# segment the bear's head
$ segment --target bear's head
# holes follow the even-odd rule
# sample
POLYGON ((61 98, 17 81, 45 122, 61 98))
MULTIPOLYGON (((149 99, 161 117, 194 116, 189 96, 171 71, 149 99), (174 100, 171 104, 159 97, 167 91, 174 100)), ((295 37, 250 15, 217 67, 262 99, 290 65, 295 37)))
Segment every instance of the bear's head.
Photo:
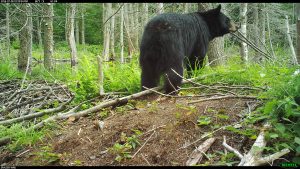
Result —
POLYGON ((230 18, 225 15, 225 14, 221 12, 221 6, 220 4, 217 8, 209 10, 204 12, 200 12, 200 15, 204 17, 205 20, 209 27, 210 35, 211 33, 212 38, 222 36, 228 33, 237 31, 238 27, 234 22, 230 20, 230 18))

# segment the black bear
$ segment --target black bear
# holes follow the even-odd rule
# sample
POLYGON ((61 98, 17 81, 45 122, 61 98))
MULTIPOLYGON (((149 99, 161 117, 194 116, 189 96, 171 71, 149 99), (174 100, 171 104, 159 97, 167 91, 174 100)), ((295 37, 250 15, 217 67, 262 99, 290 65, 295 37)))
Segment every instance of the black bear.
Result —
POLYGON ((185 57, 187 57, 191 66, 186 66, 188 71, 189 70, 197 65, 202 66, 203 60, 207 52, 208 44, 212 39, 237 30, 237 28, 229 18, 221 12, 221 4, 217 8, 204 12, 198 12, 183 14, 168 13, 157 15, 149 21, 145 27, 140 46, 140 57, 139 59, 142 72, 141 75, 141 82, 142 90, 146 90, 143 86, 150 88, 157 86, 161 75, 165 74, 165 80, 164 84, 166 94, 172 92, 178 89, 181 84, 182 78, 173 72, 172 69, 182 76, 183 76, 183 66, 185 57))

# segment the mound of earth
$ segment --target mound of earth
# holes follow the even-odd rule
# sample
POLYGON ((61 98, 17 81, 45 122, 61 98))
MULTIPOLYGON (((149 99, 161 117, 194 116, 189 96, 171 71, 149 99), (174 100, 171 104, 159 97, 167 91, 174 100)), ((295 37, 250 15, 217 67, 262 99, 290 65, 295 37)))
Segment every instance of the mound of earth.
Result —
MULTIPOLYGON (((155 95, 150 95, 142 99, 129 109, 124 106, 110 111, 110 116, 102 121, 102 129, 97 125, 100 118, 101 112, 86 117, 82 117, 75 121, 70 119, 61 123, 62 128, 52 135, 32 147, 28 148, 25 152, 6 164, 15 166, 24 165, 66 165, 64 166, 77 165, 93 166, 102 165, 152 165, 157 166, 174 165, 178 166, 185 165, 190 155, 194 149, 210 137, 215 137, 216 141, 212 145, 206 153, 206 157, 199 164, 220 165, 220 156, 207 156, 212 153, 225 151, 222 145, 224 135, 227 139, 227 143, 243 153, 249 149, 254 141, 244 136, 223 129, 218 130, 220 127, 233 124, 241 120, 241 112, 249 107, 246 105, 252 101, 248 99, 231 99, 215 100, 189 104, 190 98, 165 98, 155 95), (125 149, 116 152, 112 151, 115 144, 124 145, 128 137, 135 138, 139 142, 134 149, 125 149), (205 117, 203 123, 207 122, 207 125, 199 125, 199 117, 205 117), (200 139, 203 135, 215 130, 211 136, 200 139), (126 158, 125 155, 131 155, 131 158, 126 158), (44 147, 50 147, 46 151, 44 147), (52 154, 54 160, 50 159, 52 154)), ((238 162, 238 158, 232 157, 238 162)))

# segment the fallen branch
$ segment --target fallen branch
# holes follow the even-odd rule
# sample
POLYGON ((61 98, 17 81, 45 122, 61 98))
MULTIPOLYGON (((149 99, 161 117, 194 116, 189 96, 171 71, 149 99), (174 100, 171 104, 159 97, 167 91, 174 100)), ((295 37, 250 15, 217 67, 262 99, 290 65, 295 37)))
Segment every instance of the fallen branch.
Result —
POLYGON ((47 109, 42 111, 38 113, 31 114, 20 117, 7 120, 3 121, 0 121, 0 125, 10 125, 10 124, 26 120, 32 119, 38 117, 40 117, 46 114, 51 113, 58 112, 64 110, 66 105, 72 101, 73 97, 70 100, 64 103, 60 106, 52 109, 47 109))
POLYGON ((189 102, 187 103, 190 104, 201 102, 214 100, 227 99, 235 98, 250 99, 257 99, 257 97, 255 96, 251 96, 241 95, 239 96, 230 95, 226 96, 214 97, 205 99, 197 100, 189 102))
POLYGON ((262 153, 266 145, 265 134, 265 130, 266 130, 271 127, 270 126, 268 123, 266 123, 260 133, 256 140, 252 146, 249 152, 243 156, 239 151, 235 149, 228 145, 226 146, 224 146, 224 141, 226 144, 225 137, 224 139, 223 146, 228 150, 234 152, 241 160, 238 166, 258 166, 266 164, 272 162, 277 159, 278 159, 282 156, 290 152, 290 150, 286 148, 287 149, 284 149, 279 152, 273 154, 266 157, 262 157, 262 153))
POLYGON ((154 131, 145 142, 134 154, 132 157, 133 159, 137 153, 141 150, 152 137, 153 135, 156 131, 154 131))
POLYGON ((222 144, 228 151, 232 152, 238 157, 241 159, 243 158, 243 155, 237 150, 230 146, 226 143, 226 136, 223 136, 223 140, 224 139, 222 144))
POLYGON ((214 138, 210 138, 205 141, 198 147, 193 151, 188 160, 186 163, 187 166, 191 166, 195 165, 202 160, 203 156, 203 152, 204 153, 209 149, 216 139, 214 138))

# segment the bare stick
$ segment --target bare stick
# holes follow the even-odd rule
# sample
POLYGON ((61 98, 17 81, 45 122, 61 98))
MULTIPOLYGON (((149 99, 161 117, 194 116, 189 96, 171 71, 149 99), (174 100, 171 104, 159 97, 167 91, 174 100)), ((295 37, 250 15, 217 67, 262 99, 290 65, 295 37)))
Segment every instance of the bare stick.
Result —
POLYGON ((243 158, 243 155, 237 150, 230 146, 226 143, 226 137, 224 134, 223 139, 224 139, 222 145, 229 151, 234 153, 235 155, 241 159, 243 158))
POLYGON ((134 158, 136 154, 140 151, 151 138, 156 131, 155 130, 145 142, 137 151, 132 157, 133 158, 134 158))
POLYGON ((210 138, 205 141, 197 148, 193 151, 188 160, 186 163, 187 166, 192 166, 197 164, 199 160, 200 161, 201 161, 203 157, 203 153, 204 153, 209 149, 216 139, 217 138, 210 138))
POLYGON ((257 97, 255 96, 247 96, 243 95, 237 96, 230 95, 226 96, 214 97, 205 99, 197 100, 189 102, 187 103, 190 104, 201 102, 215 100, 225 99, 234 98, 250 99, 257 99, 257 97))

